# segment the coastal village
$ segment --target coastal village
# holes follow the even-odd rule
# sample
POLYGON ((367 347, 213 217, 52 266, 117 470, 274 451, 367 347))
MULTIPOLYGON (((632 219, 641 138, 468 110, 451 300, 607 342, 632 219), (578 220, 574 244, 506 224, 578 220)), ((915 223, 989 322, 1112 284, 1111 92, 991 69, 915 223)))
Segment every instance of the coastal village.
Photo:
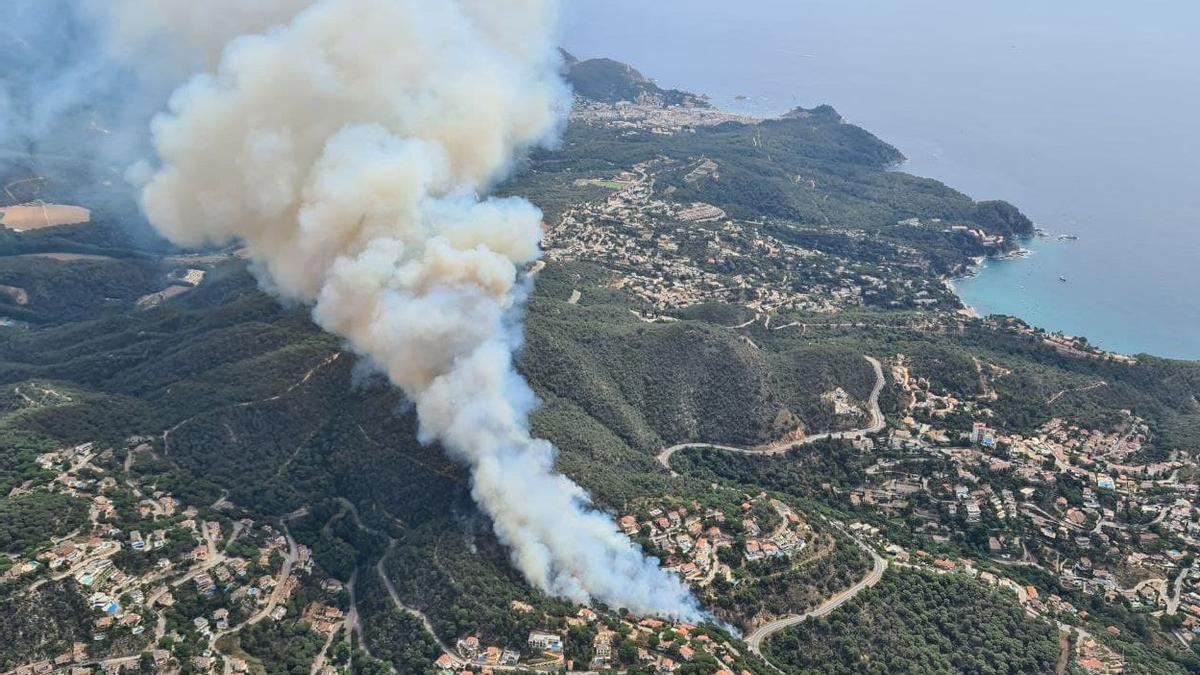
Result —
MULTIPOLYGON (((544 244, 549 260, 597 262, 620 274, 615 284, 644 300, 655 315, 711 301, 740 305, 766 316, 782 311, 831 312, 865 306, 946 310, 958 306, 953 290, 932 271, 917 250, 882 243, 874 260, 790 243, 818 232, 846 237, 849 242, 864 242, 874 238, 866 232, 830 227, 808 230, 795 225, 734 218, 714 205, 677 199, 678 184, 694 189, 721 177, 721 164, 705 156, 685 162, 660 157, 614 175, 576 179, 576 186, 600 186, 612 191, 606 198, 574 204, 548 225, 544 244)), ((578 102, 571 117, 578 124, 671 136, 730 121, 729 115, 698 105, 666 106, 652 96, 634 103, 578 102)), ((985 251, 1004 252, 1012 244, 1006 238, 963 225, 935 219, 903 219, 896 226, 971 238, 985 251)), ((740 123, 758 122, 739 118, 740 123)))
MULTIPOLYGON (((963 398, 937 388, 905 354, 894 354, 882 366, 903 407, 878 431, 833 434, 874 460, 859 486, 827 486, 827 491, 862 520, 831 525, 890 565, 941 574, 963 574, 1010 592, 1029 615, 1054 623, 1071 636, 1072 661, 1089 673, 1123 673, 1125 658, 1104 639, 1124 630, 1112 623, 1096 631, 1091 609, 1039 589, 1015 571, 1032 568, 1089 597, 1173 619, 1175 639, 1188 646, 1200 635, 1200 577, 1190 565, 1200 546, 1195 463, 1183 455, 1148 463, 1137 458, 1153 437, 1147 422, 1129 411, 1118 425, 1093 429, 1056 416, 1029 435, 1007 432, 993 423, 994 383, 1012 374, 1004 366, 977 360, 978 395, 963 398), (909 523, 918 542, 896 543, 883 535, 880 524, 897 519, 909 523), (965 540, 977 544, 974 557, 937 552, 965 540)), ((69 585, 88 606, 89 640, 8 671, 17 675, 136 671, 256 674, 256 663, 227 638, 264 622, 293 622, 325 641, 312 663, 312 675, 333 675, 346 669, 332 657, 336 640, 359 628, 343 584, 324 575, 307 547, 294 541, 285 520, 269 523, 228 515, 238 510, 225 497, 208 504, 188 504, 135 470, 139 457, 154 457, 152 439, 130 438, 117 463, 113 449, 89 442, 38 456, 46 480, 17 486, 9 498, 53 493, 87 504, 80 527, 6 560, 4 581, 23 585, 31 594, 46 585, 69 585)), ((781 311, 833 312, 862 305, 869 291, 894 283, 918 307, 940 304, 944 286, 909 286, 906 277, 885 277, 759 233, 755 223, 738 222, 708 203, 677 204, 655 197, 656 173, 675 170, 697 177, 721 171, 717 163, 704 159, 687 168, 649 163, 596 184, 613 191, 606 200, 572 207, 546 235, 551 260, 598 260, 623 274, 617 284, 648 303, 644 320, 658 320, 659 314, 711 300, 739 304, 755 317, 735 329, 785 330, 803 324, 771 320, 781 311), (800 293, 785 270, 810 267, 800 293)), ((759 564, 802 566, 835 545, 811 526, 805 513, 782 496, 765 493, 724 495, 722 505, 673 494, 634 504, 616 518, 618 527, 703 596, 753 581, 759 564)), ((475 633, 461 636, 428 665, 437 673, 621 670, 631 663, 664 675, 698 664, 715 675, 742 673, 747 658, 758 658, 757 641, 750 645, 712 628, 580 607, 573 617, 546 616, 523 644, 490 644, 475 633), (575 662, 567 645, 582 634, 589 645, 589 663, 575 662)), ((1104 352, 1073 338, 1042 333, 1021 324, 998 322, 991 327, 1043 342, 1065 356, 1134 364, 1134 359, 1104 352)), ((834 416, 862 417, 866 405, 839 388, 822 397, 834 416)), ((941 315, 914 321, 912 329, 931 332, 961 331, 966 315, 941 315)), ((1109 384, 1100 380, 1052 394, 1045 404, 1109 384)), ((530 614, 533 605, 514 600, 510 611, 530 614)), ((878 580, 878 569, 851 590, 856 592, 878 580)), ((16 392, 33 398, 58 395, 48 390, 16 392)), ((788 618, 763 616, 759 629, 788 618)), ((833 597, 810 612, 835 608, 833 597)))
POLYGON ((875 302, 874 298, 886 296, 898 306, 933 308, 948 306, 952 294, 944 285, 904 270, 920 263, 899 251, 895 265, 850 260, 815 249, 796 246, 766 232, 765 223, 735 220, 717 207, 700 202, 680 204, 656 195, 658 175, 667 172, 682 174, 689 183, 720 171, 718 164, 705 159, 684 167, 661 159, 606 179, 578 179, 583 184, 602 185, 614 191, 604 200, 580 203, 567 210, 547 231, 544 243, 549 260, 598 262, 620 273, 615 285, 643 299, 655 315, 707 302, 728 302, 767 315, 782 311, 834 312, 875 302))
MULTIPOLYGON (((547 628, 530 633, 526 646, 484 645, 476 635, 463 636, 433 664, 443 673, 454 673, 477 667, 484 672, 510 670, 520 666, 539 671, 561 669, 573 672, 612 670, 622 663, 635 663, 666 675, 686 664, 709 663, 713 673, 728 675, 747 651, 723 633, 694 625, 583 608, 573 617, 557 621, 547 616, 547 628), (580 628, 590 637, 592 658, 588 663, 576 663, 564 654, 564 641, 580 628)), ((726 551, 738 561, 748 563, 765 560, 801 557, 813 532, 795 511, 782 502, 761 494, 740 496, 728 513, 722 509, 670 496, 640 505, 636 512, 620 516, 618 524, 623 533, 646 544, 647 551, 661 556, 662 565, 699 591, 709 587, 717 577, 733 583, 749 578, 745 569, 734 569, 719 552, 726 551)), ((531 606, 515 600, 511 610, 521 613, 534 612, 531 606)))
POLYGON ((730 583, 736 582, 734 570, 718 554, 723 549, 731 550, 734 557, 741 557, 746 562, 793 557, 805 551, 812 533, 796 512, 779 500, 762 493, 755 496, 743 495, 735 513, 728 516, 723 509, 703 506, 696 500, 685 506, 674 500, 662 505, 648 505, 638 514, 623 515, 618 522, 623 532, 632 538, 640 538, 650 544, 644 547, 661 559, 665 568, 677 574, 697 588, 708 587, 718 577, 730 583))
POLYGON ((698 100, 688 101, 681 105, 666 105, 662 95, 642 95, 636 102, 624 101, 614 103, 581 99, 577 100, 572 111, 572 119, 582 124, 626 132, 648 132, 660 135, 670 135, 693 131, 698 128, 715 126, 726 123, 752 124, 759 120, 748 116, 731 113, 704 104, 698 100))
MULTIPOLYGON (((86 518, 76 530, 48 540, 25 555, 12 557, 1 582, 23 584, 30 594, 51 583, 78 595, 88 609, 89 641, 75 643, 67 650, 5 671, 4 675, 43 675, 129 672, 260 673, 253 659, 231 647, 228 638, 261 622, 296 622, 326 640, 312 667, 313 675, 343 672, 331 662, 334 638, 356 629, 358 617, 345 603, 344 584, 324 576, 314 564, 311 549, 295 541, 286 526, 224 516, 233 507, 224 497, 207 506, 189 505, 130 470, 138 456, 154 453, 148 438, 130 438, 123 470, 112 449, 86 442, 37 457, 49 480, 43 484, 29 482, 12 491, 12 497, 46 494, 62 495, 86 504, 86 518)), ((531 632, 525 645, 492 645, 466 634, 429 665, 438 673, 612 669, 616 663, 633 661, 667 674, 690 662, 714 663, 713 673, 726 673, 745 654, 726 634, 685 623, 672 623, 581 608, 573 618, 546 617, 545 629, 531 632), (593 660, 579 665, 564 656, 564 640, 571 630, 583 627, 591 637, 593 660)), ((717 551, 744 542, 736 554, 748 561, 797 554, 805 549, 808 527, 783 503, 760 495, 746 499, 729 518, 721 510, 651 505, 620 520, 620 526, 634 537, 643 531, 670 556, 664 564, 699 588, 720 574, 732 579, 730 567, 718 560, 717 551), (771 531, 761 530, 757 520, 766 515, 772 519, 771 531)), ((533 606, 514 600, 511 612, 533 613, 533 606)))
MULTIPOLYGON (((576 616, 567 618, 559 628, 531 632, 525 645, 510 647, 483 644, 477 636, 469 635, 458 640, 454 648, 439 656, 433 665, 441 675, 460 673, 484 673, 523 670, 539 672, 556 671, 581 672, 614 670, 621 663, 633 663, 663 674, 674 673, 685 665, 707 664, 714 674, 729 675, 738 671, 732 670, 746 652, 725 634, 684 622, 668 622, 651 618, 622 617, 581 608, 576 616), (577 632, 591 637, 591 660, 587 663, 577 663, 564 657, 564 636, 577 632)), ((533 609, 519 602, 514 602, 513 612, 529 612, 533 609)))

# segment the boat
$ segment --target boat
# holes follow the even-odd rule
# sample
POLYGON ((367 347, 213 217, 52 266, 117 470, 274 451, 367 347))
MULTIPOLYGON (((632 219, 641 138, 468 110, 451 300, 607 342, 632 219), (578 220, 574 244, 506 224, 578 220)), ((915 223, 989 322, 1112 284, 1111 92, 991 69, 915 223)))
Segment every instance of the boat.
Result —
POLYGON ((1068 279, 1064 276, 1059 276, 1059 281, 1064 283, 1068 281, 1068 279))

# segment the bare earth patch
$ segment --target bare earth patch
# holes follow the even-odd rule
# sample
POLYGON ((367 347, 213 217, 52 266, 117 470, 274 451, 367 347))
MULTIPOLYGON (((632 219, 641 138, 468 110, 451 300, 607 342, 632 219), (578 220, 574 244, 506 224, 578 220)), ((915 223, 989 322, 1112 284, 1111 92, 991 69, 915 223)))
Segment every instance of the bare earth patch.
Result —
POLYGON ((77 206, 50 204, 28 204, 0 208, 0 224, 9 229, 20 232, 65 225, 89 223, 92 215, 88 209, 77 206))
POLYGON ((147 310, 155 307, 165 301, 183 294, 191 290, 191 286, 183 286, 173 285, 161 291, 145 295, 138 299, 135 306, 140 310, 147 310))
POLYGON ((6 297, 10 300, 18 305, 23 306, 27 305, 29 301, 28 293, 23 288, 5 285, 0 285, 0 296, 6 297))

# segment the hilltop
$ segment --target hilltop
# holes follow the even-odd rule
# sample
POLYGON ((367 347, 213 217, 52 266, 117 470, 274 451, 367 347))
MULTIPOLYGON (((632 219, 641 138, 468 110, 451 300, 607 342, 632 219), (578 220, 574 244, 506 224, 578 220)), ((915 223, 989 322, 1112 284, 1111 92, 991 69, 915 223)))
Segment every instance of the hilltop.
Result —
POLYGON ((665 90, 630 65, 606 58, 579 60, 564 51, 565 77, 577 96, 593 100, 611 103, 656 100, 669 105, 687 105, 701 107, 710 107, 702 97, 677 90, 665 90))

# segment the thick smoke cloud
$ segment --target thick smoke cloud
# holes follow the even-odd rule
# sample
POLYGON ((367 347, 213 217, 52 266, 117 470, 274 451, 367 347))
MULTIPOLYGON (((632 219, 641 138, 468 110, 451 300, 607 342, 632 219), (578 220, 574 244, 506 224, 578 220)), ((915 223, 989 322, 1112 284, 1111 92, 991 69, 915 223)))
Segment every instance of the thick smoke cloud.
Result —
POLYGON ((530 583, 549 593, 580 602, 600 601, 642 612, 696 619, 700 612, 682 581, 662 571, 619 532, 611 518, 589 507, 585 491, 554 470, 554 447, 530 436, 527 417, 537 401, 512 364, 520 333, 511 326, 524 268, 538 257, 542 214, 524 199, 480 198, 520 151, 555 135, 568 102, 554 46, 557 0, 366 0, 174 2, 189 11, 125 16, 146 3, 127 0, 111 4, 117 33, 143 44, 178 42, 216 70, 193 78, 172 95, 168 112, 153 122, 153 144, 158 160, 143 184, 142 205, 149 220, 168 238, 183 245, 245 241, 265 285, 282 298, 312 304, 315 320, 366 356, 416 403, 423 442, 438 443, 471 468, 473 495, 530 583), (218 26, 218 34, 195 34, 197 26, 218 26), (231 20, 230 8, 246 9, 245 19, 231 20))
POLYGON ((312 4, 312 0, 143 0, 82 0, 84 12, 102 26, 105 46, 110 54, 116 54, 128 61, 137 61, 139 70, 186 76, 198 71, 209 71, 216 66, 223 50, 233 39, 245 34, 261 32, 287 22, 301 10, 312 4))
POLYGON ((288 20, 312 0, 6 0, 0 27, 0 175, 5 181, 40 176, 51 179, 52 198, 81 200, 92 208, 136 218, 132 192, 122 178, 131 161, 150 152, 146 128, 176 86, 193 73, 215 66, 225 45, 240 34, 262 31, 288 20))
POLYGON ((70 181, 76 188, 120 186, 122 170, 115 158, 126 161, 136 148, 145 148, 145 134, 138 129, 162 103, 161 95, 153 102, 146 102, 130 73, 110 63, 89 15, 73 0, 12 0, 4 5, 0 29, 0 160, 4 181, 47 174, 70 181), (128 97, 117 97, 118 92, 128 92, 128 97), (129 123, 114 124, 116 119, 129 123))

